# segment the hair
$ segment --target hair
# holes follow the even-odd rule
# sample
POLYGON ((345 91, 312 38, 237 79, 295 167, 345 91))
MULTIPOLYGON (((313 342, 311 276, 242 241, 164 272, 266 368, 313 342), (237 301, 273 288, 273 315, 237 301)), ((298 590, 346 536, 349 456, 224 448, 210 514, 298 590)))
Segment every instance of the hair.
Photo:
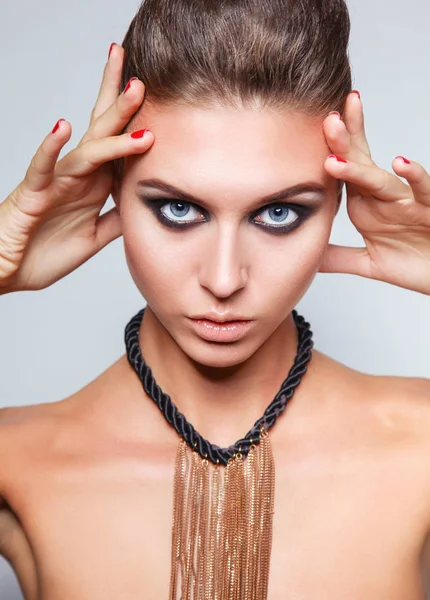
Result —
MULTIPOLYGON (((295 111, 317 118, 326 115, 331 111, 343 112, 347 96, 351 91, 352 81, 348 50, 350 31, 350 18, 345 0, 143 0, 129 27, 122 44, 125 51, 121 85, 122 91, 131 77, 138 77, 146 87, 144 103, 175 104, 207 108, 221 105, 241 108, 256 107, 295 111)), ((121 172, 124 159, 118 159, 116 167, 121 172)))

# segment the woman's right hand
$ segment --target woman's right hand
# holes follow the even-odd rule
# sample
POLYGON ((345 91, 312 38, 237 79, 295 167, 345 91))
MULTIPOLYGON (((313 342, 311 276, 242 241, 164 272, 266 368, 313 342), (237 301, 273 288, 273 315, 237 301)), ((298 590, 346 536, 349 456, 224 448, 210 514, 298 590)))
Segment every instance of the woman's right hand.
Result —
POLYGON ((89 128, 77 147, 58 161, 61 150, 70 139, 72 130, 68 121, 60 120, 58 129, 46 137, 34 156, 23 180, 0 206, 0 294, 16 291, 44 289, 76 269, 112 241, 121 236, 120 218, 116 207, 100 216, 100 212, 111 194, 114 174, 112 161, 125 156, 146 152, 154 142, 154 136, 148 130, 142 138, 132 139, 129 133, 121 134, 143 102, 146 87, 139 79, 133 80, 130 87, 119 95, 124 55, 123 47, 114 45, 105 69, 97 101, 92 111, 89 128))

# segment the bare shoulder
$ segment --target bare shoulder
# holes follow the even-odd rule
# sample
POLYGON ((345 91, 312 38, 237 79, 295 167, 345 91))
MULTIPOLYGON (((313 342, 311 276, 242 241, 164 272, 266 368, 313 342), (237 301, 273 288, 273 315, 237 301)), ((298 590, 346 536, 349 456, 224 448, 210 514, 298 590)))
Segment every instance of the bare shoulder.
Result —
POLYGON ((342 403, 347 397, 355 404, 363 409, 367 408, 377 416, 381 416, 387 422, 401 426, 412 426, 418 432, 425 431, 430 441, 430 386, 430 379, 422 377, 411 377, 387 375, 375 375, 359 371, 348 366, 319 351, 315 351, 315 365, 314 370, 316 374, 315 380, 319 390, 326 390, 330 395, 335 394, 342 403))
POLYGON ((29 441, 34 442, 38 435, 43 434, 48 426, 58 423, 58 420, 66 417, 69 397, 65 399, 55 402, 0 407, 0 444, 5 445, 6 440, 9 442, 30 436, 29 441))
POLYGON ((5 501, 10 498, 11 484, 15 478, 19 477, 22 472, 21 467, 25 454, 24 448, 27 446, 30 450, 36 446, 36 440, 40 440, 41 428, 37 427, 35 423, 35 415, 37 411, 25 406, 7 406, 0 408, 0 516, 3 516, 0 520, 0 531, 2 534, 2 542, 4 535, 4 522, 3 509, 9 509, 9 504, 5 501), (35 424, 29 426, 32 421, 35 424))
POLYGON ((320 358, 324 364, 327 375, 332 381, 336 381, 336 387, 342 395, 349 389, 348 397, 354 398, 352 405, 364 411, 380 424, 384 431, 409 441, 415 440, 419 449, 423 450, 425 446, 430 451, 430 379, 423 377, 413 377, 389 375, 375 375, 362 372, 350 368, 322 354, 320 358))
POLYGON ((388 376, 372 376, 369 380, 370 389, 374 392, 375 400, 383 413, 387 421, 405 431, 407 430, 430 450, 430 379, 422 377, 388 376))
POLYGON ((60 421, 65 419, 65 411, 66 403, 60 401, 51 403, 30 405, 8 406, 0 408, 0 495, 2 495, 2 485, 8 479, 8 475, 15 473, 25 461, 27 456, 35 456, 40 448, 46 447, 46 443, 58 427, 60 421))
POLYGON ((397 414, 404 419, 411 422, 417 419, 417 428, 420 429, 420 422, 423 427, 428 427, 430 423, 430 379, 422 377, 390 376, 383 376, 367 375, 366 377, 371 395, 376 403, 380 403, 381 407, 386 407, 393 415, 397 414))
POLYGON ((142 402, 143 391, 140 383, 132 373, 125 356, 124 355, 82 388, 65 398, 55 402, 0 408, 0 456, 5 458, 0 461, 0 497, 2 484, 7 473, 16 472, 16 468, 52 460, 68 453, 73 447, 90 450, 91 445, 96 445, 101 438, 105 440, 127 435, 132 436, 135 429, 140 436, 142 429, 141 423, 148 423, 152 413, 158 410, 152 403, 142 402), (136 412, 138 412, 140 424, 136 424, 136 412))
POLYGON ((107 394, 108 389, 112 390, 110 373, 116 369, 114 364, 83 388, 63 399, 53 402, 14 406, 7 406, 0 408, 0 509, 5 506, 5 501, 14 489, 14 483, 18 477, 46 467, 48 463, 53 462, 75 445, 78 446, 83 437, 82 432, 87 430, 84 416, 91 416, 91 400, 107 394), (100 382, 106 382, 103 386, 100 382))

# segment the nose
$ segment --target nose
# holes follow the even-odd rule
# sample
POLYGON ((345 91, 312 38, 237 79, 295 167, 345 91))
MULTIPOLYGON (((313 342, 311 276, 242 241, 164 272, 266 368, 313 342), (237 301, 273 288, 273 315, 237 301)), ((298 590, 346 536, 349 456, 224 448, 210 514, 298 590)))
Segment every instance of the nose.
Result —
POLYGON ((244 288, 248 279, 248 268, 245 262, 245 240, 240 240, 240 234, 234 226, 230 226, 220 227, 217 232, 213 231, 213 239, 208 240, 206 248, 202 251, 199 274, 199 279, 200 285, 210 291, 213 296, 220 298, 225 298, 229 297, 240 289, 244 288))

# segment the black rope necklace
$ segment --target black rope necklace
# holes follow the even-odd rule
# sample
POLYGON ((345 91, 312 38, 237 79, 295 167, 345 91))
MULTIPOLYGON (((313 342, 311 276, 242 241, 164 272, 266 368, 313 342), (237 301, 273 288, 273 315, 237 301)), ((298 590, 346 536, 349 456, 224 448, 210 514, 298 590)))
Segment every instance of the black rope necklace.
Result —
POLYGON ((287 403, 291 398, 302 377, 307 370, 307 366, 312 356, 311 350, 314 344, 309 323, 293 309, 292 313, 298 330, 298 348, 296 357, 287 378, 261 418, 254 425, 244 438, 240 439, 233 445, 227 448, 223 448, 211 443, 202 437, 178 410, 169 395, 165 394, 155 381, 150 368, 145 362, 139 346, 139 330, 145 310, 145 307, 133 317, 125 328, 125 341, 128 361, 134 369, 142 383, 145 391, 157 405, 164 415, 167 421, 187 443, 190 447, 198 452, 202 458, 208 458, 212 463, 227 465, 228 460, 240 452, 245 458, 253 444, 259 444, 262 425, 266 431, 274 425, 278 416, 284 412, 287 403))

